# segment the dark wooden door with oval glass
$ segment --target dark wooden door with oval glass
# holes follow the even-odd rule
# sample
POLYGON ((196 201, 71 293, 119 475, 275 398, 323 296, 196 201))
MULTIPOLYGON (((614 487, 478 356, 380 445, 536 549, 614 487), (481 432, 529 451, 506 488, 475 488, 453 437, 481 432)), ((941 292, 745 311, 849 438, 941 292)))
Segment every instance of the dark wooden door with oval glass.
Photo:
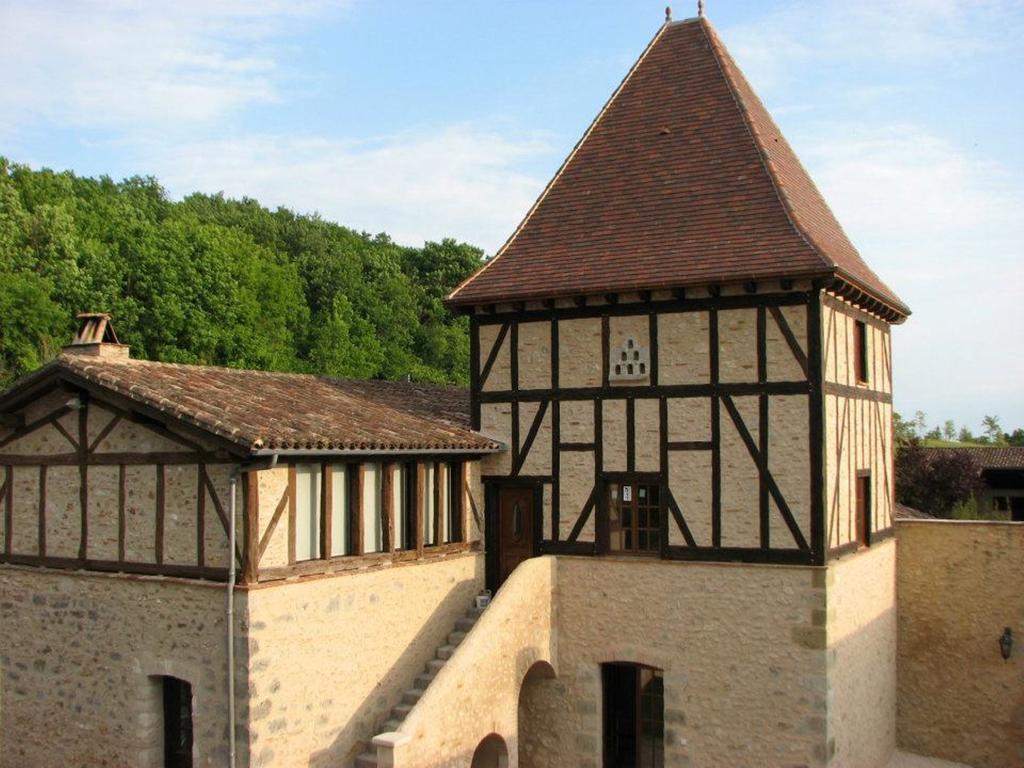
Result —
POLYGON ((498 567, 499 585, 504 582, 518 564, 534 555, 533 517, 534 513, 534 489, 527 487, 502 487, 498 494, 498 527, 499 531, 498 544, 498 567))

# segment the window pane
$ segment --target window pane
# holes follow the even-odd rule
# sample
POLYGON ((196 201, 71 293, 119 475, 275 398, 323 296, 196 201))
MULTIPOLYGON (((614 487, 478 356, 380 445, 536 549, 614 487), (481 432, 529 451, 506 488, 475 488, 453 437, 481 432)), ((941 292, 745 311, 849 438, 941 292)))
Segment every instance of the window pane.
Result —
POLYGON ((331 493, 331 556, 342 556, 350 553, 349 540, 349 491, 347 466, 343 465, 332 465, 330 469, 332 478, 331 493))
POLYGON ((405 465, 398 465, 393 468, 392 485, 392 506, 394 518, 394 543, 395 549, 404 549, 406 544, 406 528, 405 523, 406 517, 405 513, 406 497, 407 470, 405 465))
POLYGON ((424 465, 424 492, 425 496, 423 505, 424 513, 424 546, 432 546, 435 542, 434 507, 434 486, 435 480, 433 464, 428 463, 424 465))
POLYGON ((296 519, 295 542, 296 560, 305 560, 320 558, 320 503, 321 495, 320 464, 301 464, 296 466, 296 519))
POLYGON ((437 484, 440 495, 441 510, 439 518, 441 529, 437 538, 437 543, 448 542, 450 534, 450 494, 448 486, 448 481, 449 465, 445 464, 437 464, 436 467, 439 473, 435 480, 437 484))
POLYGON ((362 517, 363 531, 363 553, 380 552, 383 548, 383 529, 381 517, 382 505, 382 472, 381 465, 376 463, 364 464, 362 517))

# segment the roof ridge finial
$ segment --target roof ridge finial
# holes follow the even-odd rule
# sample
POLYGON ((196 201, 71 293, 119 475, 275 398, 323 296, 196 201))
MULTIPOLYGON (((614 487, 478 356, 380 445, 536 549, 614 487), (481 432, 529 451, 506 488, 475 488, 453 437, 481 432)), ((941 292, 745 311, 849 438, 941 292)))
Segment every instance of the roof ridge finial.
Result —
POLYGON ((665 22, 668 23, 672 21, 672 11, 671 6, 666 6, 665 11, 665 22))
POLYGON ((705 14, 705 5, 704 0, 698 0, 697 4, 698 18, 704 18, 705 14))

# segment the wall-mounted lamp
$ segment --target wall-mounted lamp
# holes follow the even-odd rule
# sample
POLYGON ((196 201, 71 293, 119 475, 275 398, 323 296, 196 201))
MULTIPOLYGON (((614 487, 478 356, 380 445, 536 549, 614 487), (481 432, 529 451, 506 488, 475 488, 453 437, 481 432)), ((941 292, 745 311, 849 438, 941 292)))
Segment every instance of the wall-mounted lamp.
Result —
POLYGON ((1009 660, 1012 652, 1013 642, 1013 637, 1011 627, 1005 627, 1003 632, 999 640, 999 644, 1002 657, 1005 660, 1009 660))
POLYGON ((66 407, 71 410, 81 410, 84 406, 84 405, 80 397, 76 396, 72 396, 65 404, 65 408, 66 407))

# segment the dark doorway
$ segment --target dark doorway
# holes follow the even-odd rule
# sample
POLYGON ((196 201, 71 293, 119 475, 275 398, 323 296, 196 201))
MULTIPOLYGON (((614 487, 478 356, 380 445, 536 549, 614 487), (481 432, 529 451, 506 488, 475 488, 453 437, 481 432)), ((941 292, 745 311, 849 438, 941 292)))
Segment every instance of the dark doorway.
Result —
POLYGON ((534 533, 534 513, 535 489, 527 486, 503 486, 498 491, 498 526, 498 585, 500 586, 519 563, 534 556, 535 552, 534 533))
POLYGON ((664 714, 662 673, 659 669, 633 664, 607 664, 602 668, 604 728, 604 768, 662 768, 664 764, 664 714))
POLYGON ((1011 521, 1020 522, 1024 522, 1024 497, 1011 497, 1010 501, 1011 513, 1011 521))
POLYGON ((164 729, 164 768, 192 768, 193 731, 192 726, 192 691, 190 683, 171 677, 163 677, 162 682, 164 729))

